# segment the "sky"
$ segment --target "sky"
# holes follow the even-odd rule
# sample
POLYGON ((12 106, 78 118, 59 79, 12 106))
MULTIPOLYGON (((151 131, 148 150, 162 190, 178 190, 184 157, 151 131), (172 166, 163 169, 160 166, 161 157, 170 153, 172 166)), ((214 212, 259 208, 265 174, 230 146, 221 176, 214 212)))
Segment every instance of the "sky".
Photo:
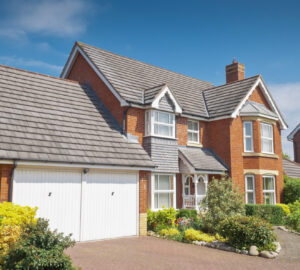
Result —
POLYGON ((59 75, 76 40, 142 61, 220 85, 225 83, 225 66, 231 63, 234 57, 245 66, 246 78, 257 74, 262 75, 289 126, 288 130, 282 131, 283 151, 293 158, 292 143, 285 138, 300 121, 300 1, 284 0, 237 1, 227 0, 192 1, 162 0, 133 1, 51 0, 0 0, 0 64, 2 64, 55 76, 59 75))

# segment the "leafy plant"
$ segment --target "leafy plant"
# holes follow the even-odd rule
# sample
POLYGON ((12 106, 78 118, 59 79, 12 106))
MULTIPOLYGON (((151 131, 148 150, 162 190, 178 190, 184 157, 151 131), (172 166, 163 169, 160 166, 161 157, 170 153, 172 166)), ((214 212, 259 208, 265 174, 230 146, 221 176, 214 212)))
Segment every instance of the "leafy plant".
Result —
POLYGON ((245 215, 244 199, 243 195, 235 188, 230 178, 226 178, 224 175, 221 180, 217 179, 213 179, 209 184, 207 194, 203 201, 201 205, 202 209, 208 208, 207 209, 206 213, 202 214, 203 224, 204 229, 210 232, 214 233, 218 232, 220 223, 228 217, 232 217, 238 215, 245 215))
POLYGON ((276 239, 275 235, 270 224, 263 220, 259 218, 255 217, 239 216, 228 218, 221 223, 220 228, 220 233, 223 237, 228 238, 229 244, 236 248, 241 249, 249 249, 250 245, 254 245, 260 248, 264 248, 271 245, 276 239))
POLYGON ((39 218, 36 223, 31 223, 26 226, 26 233, 23 233, 15 246, 9 249, 8 253, 3 258, 3 265, 2 263, 3 270, 7 269, 19 269, 42 270, 54 270, 58 269, 63 270, 72 270, 76 269, 72 265, 70 257, 62 252, 67 248, 72 246, 76 243, 71 240, 70 236, 64 236, 56 231, 52 232, 48 227, 48 221, 39 218))
POLYGON ((150 210, 147 210, 147 224, 148 230, 155 230, 156 227, 161 225, 168 226, 173 226, 175 223, 177 211, 173 208, 172 207, 170 208, 164 208, 155 212, 150 210))
POLYGON ((216 237, 210 234, 207 234, 201 231, 196 230, 191 228, 192 229, 187 229, 184 236, 185 240, 190 241, 200 241, 211 242, 216 240, 216 237))
POLYGON ((293 178, 287 177, 289 176, 284 176, 284 192, 283 190, 284 196, 284 203, 289 204, 289 203, 293 203, 298 200, 300 200, 300 179, 293 178))
POLYGON ((261 218, 269 222, 274 225, 283 225, 285 222, 285 216, 286 216, 282 206, 278 205, 266 205, 246 204, 245 207, 247 216, 253 216, 261 218))
POLYGON ((276 205, 281 207, 283 210, 285 214, 285 216, 288 216, 291 212, 289 206, 286 204, 276 204, 276 205))
POLYGON ((291 213, 288 217, 287 222, 288 226, 293 227, 291 228, 299 232, 300 232, 300 201, 297 201, 292 204, 289 204, 289 206, 291 213))
POLYGON ((179 218, 191 218, 195 220, 196 218, 197 220, 197 211, 195 210, 184 209, 180 209, 177 214, 176 216, 177 220, 179 218))

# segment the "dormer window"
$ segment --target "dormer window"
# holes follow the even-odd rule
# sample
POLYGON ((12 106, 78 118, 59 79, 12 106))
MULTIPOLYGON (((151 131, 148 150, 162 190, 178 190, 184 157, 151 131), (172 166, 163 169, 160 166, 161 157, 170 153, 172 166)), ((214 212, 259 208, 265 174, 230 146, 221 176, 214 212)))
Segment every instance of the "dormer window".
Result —
POLYGON ((192 120, 188 120, 188 142, 195 143, 199 143, 199 122, 197 121, 192 120))
POLYGON ((155 110, 151 110, 146 112, 146 117, 145 132, 147 136, 155 136, 169 138, 175 138, 175 115, 172 113, 164 112, 155 110))

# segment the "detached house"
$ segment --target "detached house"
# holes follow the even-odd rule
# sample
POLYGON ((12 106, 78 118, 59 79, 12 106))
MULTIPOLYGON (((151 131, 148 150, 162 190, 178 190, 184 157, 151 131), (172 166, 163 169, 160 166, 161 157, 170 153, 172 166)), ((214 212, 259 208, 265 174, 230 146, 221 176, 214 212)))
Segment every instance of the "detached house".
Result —
POLYGON ((1 164, 1 201, 10 200, 16 203, 40 207, 39 215, 48 217, 53 227, 65 232, 72 232, 78 241, 142 234, 146 232, 147 208, 155 210, 167 207, 196 209, 206 193, 208 181, 227 173, 244 194, 246 203, 263 203, 274 204, 281 201, 283 186, 281 131, 287 126, 261 75, 245 79, 244 65, 234 62, 226 67, 226 84, 219 86, 112 53, 76 41, 59 79, 1 66, 0 88, 3 105, 0 109, 1 137, 0 152, 1 164))

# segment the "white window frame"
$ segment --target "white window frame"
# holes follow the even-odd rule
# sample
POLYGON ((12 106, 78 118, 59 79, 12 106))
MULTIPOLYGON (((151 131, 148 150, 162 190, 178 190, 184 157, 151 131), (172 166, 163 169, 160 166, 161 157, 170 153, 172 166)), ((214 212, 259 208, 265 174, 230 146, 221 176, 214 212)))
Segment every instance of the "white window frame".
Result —
POLYGON ((261 122, 261 152, 264 153, 270 154, 274 154, 274 132, 273 125, 268 123, 261 122), (262 134, 262 127, 265 126, 270 126, 272 130, 271 135, 272 133, 272 137, 271 138, 269 137, 263 137, 262 134), (263 151, 263 140, 268 140, 272 142, 272 150, 271 152, 265 151, 263 151))
POLYGON ((148 136, 152 136, 166 138, 175 138, 176 129, 176 125, 175 114, 167 112, 156 110, 147 110, 145 114, 145 135, 148 136), (168 136, 157 134, 154 133, 154 126, 155 124, 160 125, 167 126, 172 128, 172 135, 170 136, 168 136), (155 121, 155 115, 156 113, 160 114, 168 114, 170 118, 171 116, 171 122, 173 122, 169 124, 167 123, 159 122, 155 121))
MULTIPOLYGON (((265 190, 264 187, 263 187, 263 201, 264 199, 264 193, 273 193, 274 195, 274 205, 276 205, 276 179, 274 175, 263 175, 263 186, 264 186, 264 179, 267 178, 272 178, 274 182, 274 190, 265 190)), ((265 205, 265 200, 264 203, 265 205)))
POLYGON ((176 174, 158 173, 152 173, 151 178, 151 208, 153 211, 157 211, 163 209, 161 208, 155 208, 155 201, 154 203, 155 198, 155 194, 159 194, 164 193, 173 194, 173 208, 176 209, 176 174), (155 190, 155 178, 156 174, 159 178, 160 175, 168 175, 169 177, 173 177, 173 190, 155 190))
POLYGON ((245 191, 246 203, 250 203, 248 202, 248 198, 247 194, 249 193, 253 193, 253 200, 254 200, 253 204, 256 204, 256 200, 255 187, 255 176, 250 174, 246 174, 248 175, 245 175, 245 191), (248 190, 247 179, 248 178, 250 178, 248 177, 252 178, 253 188, 253 190, 248 190))
POLYGON ((192 120, 188 120, 188 124, 190 122, 196 123, 198 127, 197 131, 195 130, 190 130, 188 127, 188 136, 190 132, 191 133, 198 135, 197 136, 197 141, 190 141, 189 139, 189 135, 188 138, 188 142, 193 143, 200 143, 200 128, 199 121, 192 120))
POLYGON ((253 122, 251 121, 244 121, 243 124, 243 128, 244 144, 244 152, 254 152, 253 137, 253 122), (247 138, 251 138, 251 150, 247 150, 246 147, 246 140, 247 138), (251 128, 251 135, 246 135, 246 124, 250 124, 251 128))

